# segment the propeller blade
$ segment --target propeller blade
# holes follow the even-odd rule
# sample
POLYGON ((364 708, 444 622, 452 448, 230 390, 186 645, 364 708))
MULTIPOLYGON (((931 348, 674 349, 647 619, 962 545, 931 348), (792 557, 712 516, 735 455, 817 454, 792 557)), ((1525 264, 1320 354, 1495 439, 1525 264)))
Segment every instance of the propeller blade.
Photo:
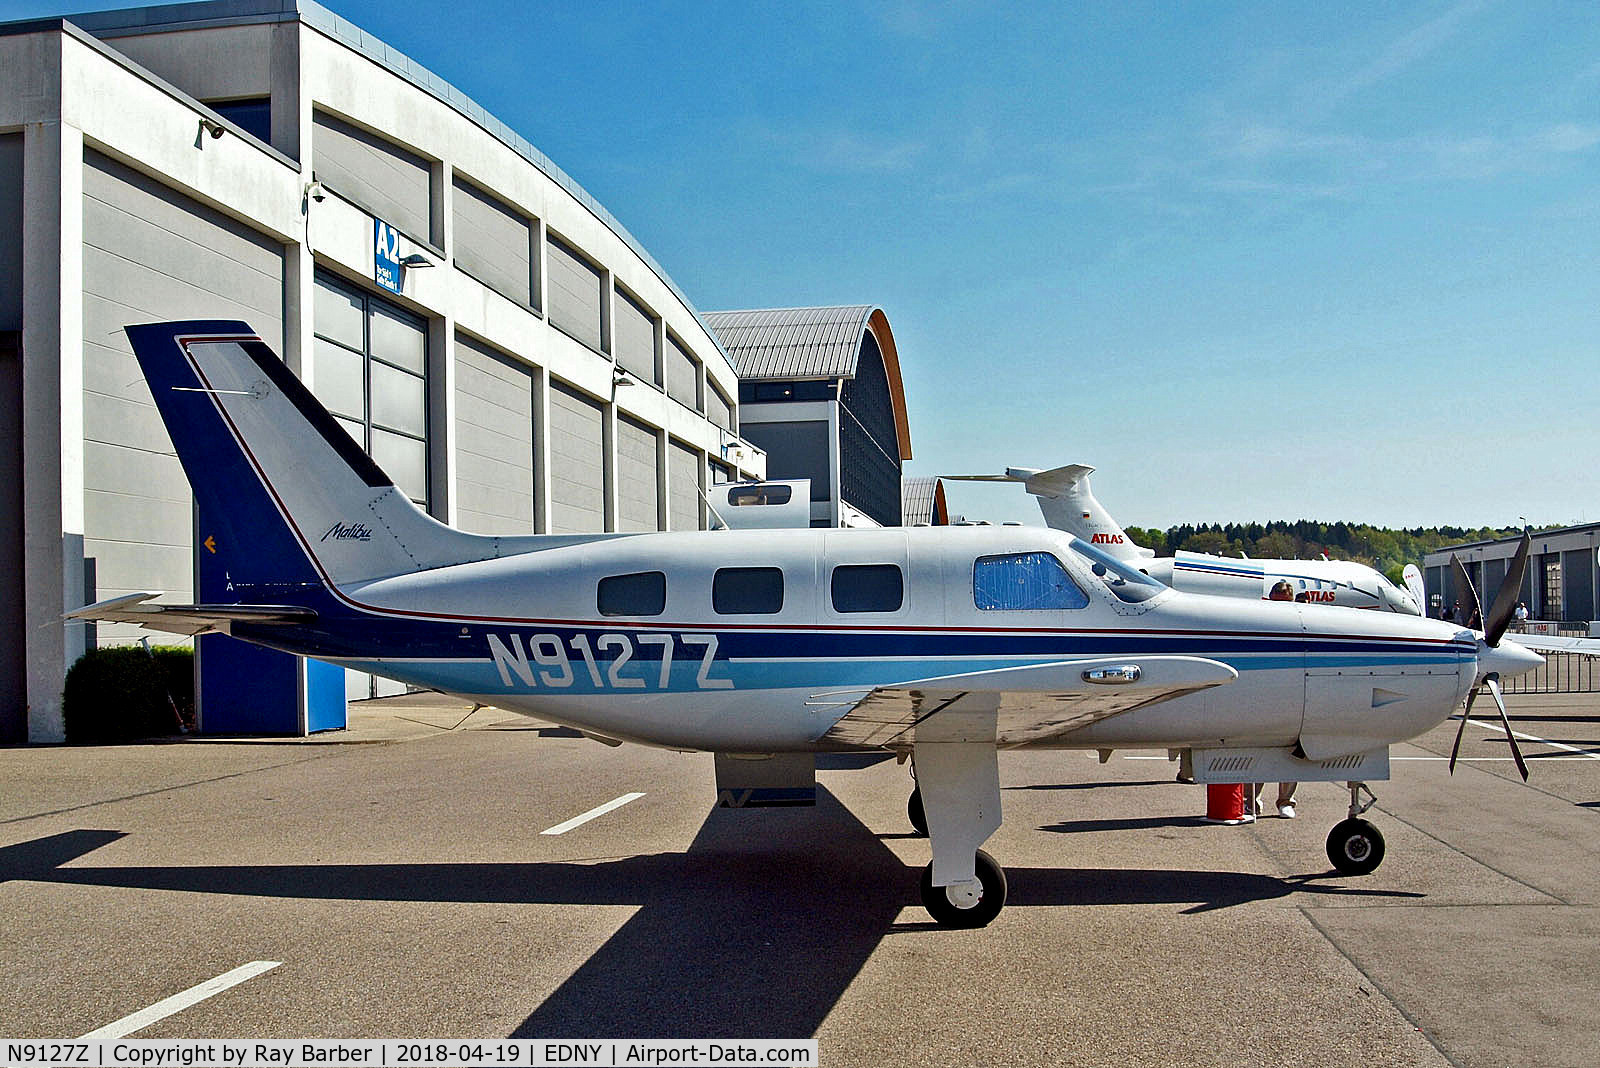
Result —
POLYGON ((1520 593, 1531 545, 1531 535, 1526 532, 1510 565, 1485 622, 1485 643, 1491 647, 1497 646, 1511 622, 1520 593))
POLYGON ((1453 774, 1462 742, 1465 728, 1470 717, 1470 710, 1480 688, 1475 685, 1468 695, 1459 728, 1454 743, 1448 766, 1449 773, 1453 774))
POLYGON ((1516 765, 1524 781, 1528 781, 1529 775, 1528 769, 1515 737, 1512 732, 1497 675, 1492 673, 1486 678, 1485 682, 1497 706, 1502 724, 1516 765))
POLYGON ((1482 604, 1466 570, 1456 555, 1452 554, 1451 565, 1460 600, 1468 622, 1474 619, 1482 620, 1482 604))

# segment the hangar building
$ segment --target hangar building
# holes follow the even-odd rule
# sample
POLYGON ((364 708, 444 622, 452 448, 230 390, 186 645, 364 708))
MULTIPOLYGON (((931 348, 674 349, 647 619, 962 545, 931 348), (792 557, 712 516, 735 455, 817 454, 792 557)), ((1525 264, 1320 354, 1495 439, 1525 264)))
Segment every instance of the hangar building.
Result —
POLYGON ((946 502, 943 480, 937 476, 905 476, 902 485, 902 521, 905 526, 924 525, 949 525, 952 521, 946 502))
MULTIPOLYGON (((1596 619, 1600 596, 1600 569, 1596 568, 1597 549, 1600 545, 1600 522, 1534 533, 1519 601, 1526 602, 1533 619, 1556 622, 1581 622, 1596 619)), ((1424 579, 1429 601, 1428 614, 1438 615, 1436 596, 1448 607, 1458 596, 1449 557, 1458 555, 1487 610, 1499 591, 1522 536, 1449 546, 1425 556, 1424 579)))
MULTIPOLYGON (((485 533, 693 529, 706 525, 703 490, 711 482, 766 476, 764 452, 739 436, 739 387, 733 363, 670 277, 610 213, 524 139, 443 80, 311 0, 222 0, 0 25, 0 233, 22 236, 0 246, 0 740, 60 740, 62 675, 88 644, 129 638, 129 628, 61 626, 62 609, 131 591, 163 590, 172 601, 194 600, 196 536, 188 487, 121 330, 124 324, 184 318, 246 319, 410 495, 439 520, 485 533)), ((298 679, 300 729, 308 729, 304 673, 298 679)), ((348 682, 357 696, 377 685, 362 675, 348 682)))
POLYGON ((880 307, 857 305, 709 312, 704 317, 736 365, 739 377, 740 425, 745 438, 768 452, 768 478, 811 480, 813 527, 891 526, 902 525, 902 466, 912 453, 898 354, 888 320, 880 307))

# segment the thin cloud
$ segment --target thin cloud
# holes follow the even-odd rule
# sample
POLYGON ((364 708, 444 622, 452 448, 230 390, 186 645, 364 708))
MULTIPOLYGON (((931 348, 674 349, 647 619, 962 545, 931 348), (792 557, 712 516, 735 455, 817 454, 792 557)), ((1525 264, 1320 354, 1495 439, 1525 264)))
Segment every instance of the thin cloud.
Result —
POLYGON ((1320 86, 1303 119, 1313 119, 1329 115, 1345 102, 1370 88, 1395 77, 1435 52, 1457 34, 1464 23, 1490 5, 1489 0, 1467 0, 1405 34, 1378 52, 1370 62, 1343 77, 1320 86))
POLYGON ((845 128, 805 128, 789 125, 780 128, 764 125, 753 132, 752 136, 788 156, 795 165, 810 171, 839 174, 888 174, 910 172, 927 155, 928 145, 919 139, 876 136, 845 128))

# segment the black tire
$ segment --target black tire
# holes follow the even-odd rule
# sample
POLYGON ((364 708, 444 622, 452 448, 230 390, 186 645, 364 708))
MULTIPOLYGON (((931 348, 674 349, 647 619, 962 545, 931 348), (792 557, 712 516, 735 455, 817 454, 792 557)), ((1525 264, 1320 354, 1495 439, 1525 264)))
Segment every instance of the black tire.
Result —
POLYGON ((981 928, 987 925, 1002 911, 1007 895, 1007 880, 1003 869, 986 851, 978 850, 975 857, 975 872, 981 885, 980 899, 970 908, 961 908, 951 902, 944 887, 935 888, 932 883, 932 863, 925 869, 921 882, 921 896, 925 908, 940 926, 961 929, 981 928))
POLYGON ((917 836, 924 838, 928 836, 928 829, 924 807, 919 788, 914 788, 907 802, 907 812, 908 818, 917 836))
POLYGON ((1380 865, 1385 855, 1384 839, 1376 827, 1364 819, 1349 818, 1336 825, 1329 834, 1326 847, 1329 859, 1339 872, 1349 875, 1363 875, 1371 873, 1380 865))

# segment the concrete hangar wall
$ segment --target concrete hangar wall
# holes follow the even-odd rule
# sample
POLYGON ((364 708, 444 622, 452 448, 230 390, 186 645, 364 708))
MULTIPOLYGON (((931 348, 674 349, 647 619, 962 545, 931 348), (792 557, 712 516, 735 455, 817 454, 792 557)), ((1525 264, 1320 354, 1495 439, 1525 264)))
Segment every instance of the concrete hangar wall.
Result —
POLYGON ((258 331, 413 498, 439 519, 482 533, 689 529, 706 526, 702 489, 711 482, 765 475, 765 453, 738 438, 737 377, 726 355, 669 278, 610 214, 524 140, 447 84, 316 4, 291 0, 225 0, 0 26, 0 233, 22 235, 0 245, 0 716, 0 740, 60 741, 63 672, 91 644, 132 640, 133 628, 61 626, 61 610, 125 592, 160 589, 177 602, 194 598, 195 549, 190 491, 120 327, 161 319, 244 318, 258 331), (413 258, 394 293, 376 283, 375 237, 392 227, 396 258, 413 258))
MULTIPOLYGON (((1527 604, 1534 620, 1574 623, 1595 620, 1600 614, 1600 524, 1584 524, 1543 531, 1532 536, 1528 562, 1518 599, 1527 604)), ((1424 557, 1424 572, 1429 614, 1437 614, 1436 595, 1446 607, 1461 597, 1449 562, 1452 555, 1459 557, 1486 610, 1501 589, 1521 536, 1445 547, 1424 557)))

